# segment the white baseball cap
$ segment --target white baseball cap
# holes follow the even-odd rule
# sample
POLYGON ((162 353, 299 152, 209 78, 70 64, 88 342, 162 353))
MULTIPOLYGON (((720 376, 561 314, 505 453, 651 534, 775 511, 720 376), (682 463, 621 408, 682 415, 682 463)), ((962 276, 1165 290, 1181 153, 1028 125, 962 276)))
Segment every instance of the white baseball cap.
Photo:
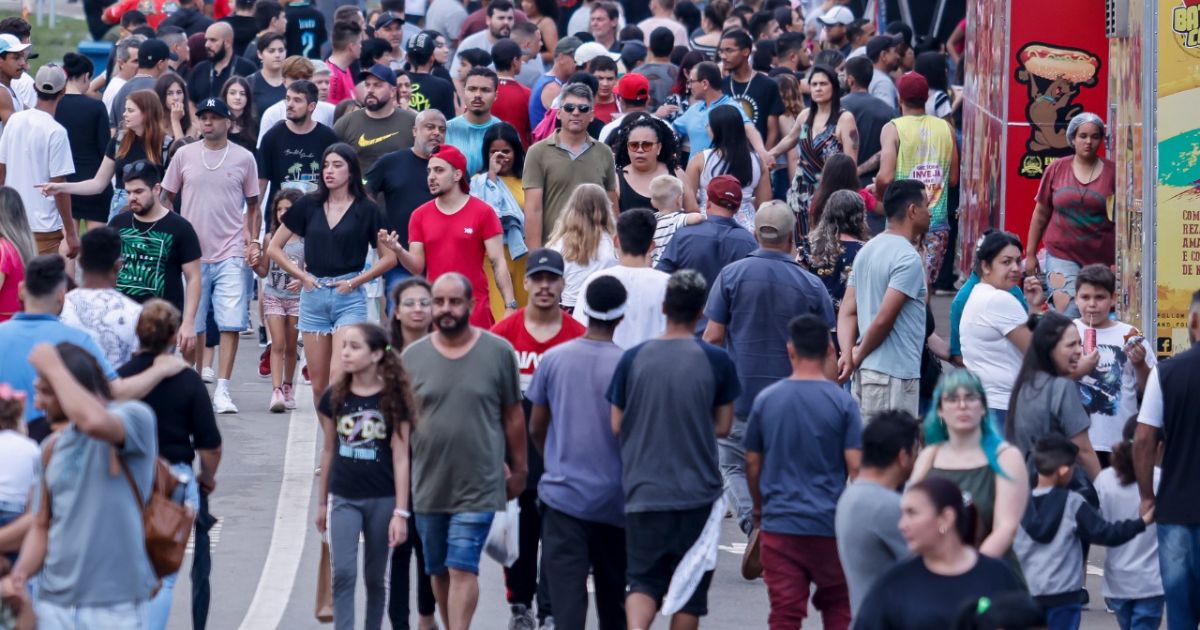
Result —
POLYGON ((16 36, 9 34, 0 34, 0 54, 15 52, 21 52, 30 48, 32 44, 26 43, 22 44, 16 36))
POLYGON ((848 7, 838 5, 833 7, 817 19, 826 26, 841 25, 848 25, 854 22, 855 19, 853 13, 848 7))
POLYGON ((578 47, 573 55, 577 65, 583 66, 599 56, 606 55, 615 61, 621 57, 618 53, 610 53, 602 44, 595 42, 587 42, 578 47))

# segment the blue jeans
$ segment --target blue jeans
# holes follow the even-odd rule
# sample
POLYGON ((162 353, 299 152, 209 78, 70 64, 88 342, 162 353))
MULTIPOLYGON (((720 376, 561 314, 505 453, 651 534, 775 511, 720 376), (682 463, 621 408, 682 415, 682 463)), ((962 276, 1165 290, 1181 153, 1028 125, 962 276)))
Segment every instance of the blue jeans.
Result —
POLYGON ((1046 609, 1046 626, 1048 630, 1078 630, 1080 626, 1081 620, 1082 604, 1077 603, 1051 607, 1046 609))
POLYGON ((401 282, 412 277, 411 273, 401 265, 397 264, 396 266, 389 270, 383 275, 384 289, 384 296, 386 301, 387 315, 388 318, 394 317, 394 313, 395 305, 392 294, 395 287, 401 282))
POLYGON ((336 277, 318 278, 318 286, 312 290, 301 290, 298 330, 303 333, 329 334, 341 327, 363 322, 368 320, 365 289, 361 286, 347 294, 340 293, 335 287, 337 282, 355 277, 359 273, 355 272, 336 277))
MULTIPOLYGON (((25 507, 23 503, 0 501, 0 528, 15 520, 23 514, 25 507)), ((9 554, 5 554, 14 565, 18 555, 17 551, 9 554)))
POLYGON ((1058 293, 1065 294, 1069 299, 1067 306, 1061 313, 1072 318, 1080 317, 1080 313, 1074 301, 1076 290, 1076 279, 1081 268, 1080 264, 1070 260, 1054 257, 1047 251, 1045 257, 1045 280, 1047 289, 1047 300, 1050 306, 1054 308, 1054 295, 1058 293))
POLYGON ((1200 622, 1200 526, 1158 523, 1158 529, 1160 570, 1163 584, 1169 630, 1195 630, 1200 622))
POLYGON ((482 549, 487 539, 494 516, 494 512, 468 512, 455 514, 437 513, 416 513, 415 518, 425 555, 426 573, 432 577, 443 575, 451 568, 478 575, 482 549))
POLYGON ((1106 603, 1114 612, 1121 630, 1156 630, 1160 627, 1163 614, 1164 596, 1148 597, 1150 598, 1132 599, 1106 598, 1106 603))
MULTIPOLYGON (((161 587, 158 592, 149 603, 148 609, 149 629, 154 630, 162 630, 166 628, 172 603, 173 589, 178 573, 163 577, 161 587)), ((171 470, 178 475, 185 476, 188 480, 182 491, 182 497, 177 496, 176 499, 182 498, 184 504, 198 511, 199 505, 199 487, 190 464, 186 463, 171 464, 171 470)))
POLYGON ((993 420, 993 424, 1001 437, 1005 436, 1007 409, 1003 409, 989 408, 993 420))
MULTIPOLYGON (((221 261, 210 263, 201 263, 201 293, 197 313, 207 313, 211 304, 218 329, 222 332, 242 332, 248 327, 248 298, 245 281, 246 262, 242 256, 234 256, 221 261)), ((207 330, 207 320, 197 319, 196 325, 198 334, 203 333, 207 330)))
POLYGON ((100 606, 91 606, 79 607, 54 604, 42 599, 34 599, 34 606, 39 628, 55 630, 82 630, 101 629, 124 630, 140 630, 148 627, 148 606, 146 601, 132 601, 100 606))
POLYGON ((729 435, 717 440, 719 463, 724 485, 724 491, 727 503, 733 513, 739 527, 743 533, 749 535, 752 525, 751 514, 753 506, 745 471, 745 449, 743 445, 743 439, 748 419, 735 416, 729 435))

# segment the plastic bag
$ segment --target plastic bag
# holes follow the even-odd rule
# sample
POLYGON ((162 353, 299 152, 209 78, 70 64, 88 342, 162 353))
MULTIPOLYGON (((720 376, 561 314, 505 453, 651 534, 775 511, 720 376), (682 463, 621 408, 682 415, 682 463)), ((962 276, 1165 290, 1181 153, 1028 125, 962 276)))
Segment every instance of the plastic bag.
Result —
POLYGON ((513 499, 507 502, 505 511, 495 513, 485 545, 485 552, 490 557, 506 567, 511 567, 519 557, 519 531, 520 509, 517 499, 513 499))

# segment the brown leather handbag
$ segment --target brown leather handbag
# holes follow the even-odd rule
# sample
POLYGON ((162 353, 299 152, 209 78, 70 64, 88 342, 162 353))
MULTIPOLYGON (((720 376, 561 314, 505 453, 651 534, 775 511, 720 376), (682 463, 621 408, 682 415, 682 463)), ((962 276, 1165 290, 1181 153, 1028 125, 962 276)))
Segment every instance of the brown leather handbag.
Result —
POLYGON ((172 495, 179 483, 165 459, 156 456, 153 485, 148 502, 142 503, 141 494, 124 458, 117 457, 141 511, 143 519, 146 552, 157 576, 161 578, 177 572, 182 564, 195 516, 195 511, 172 500, 172 495))

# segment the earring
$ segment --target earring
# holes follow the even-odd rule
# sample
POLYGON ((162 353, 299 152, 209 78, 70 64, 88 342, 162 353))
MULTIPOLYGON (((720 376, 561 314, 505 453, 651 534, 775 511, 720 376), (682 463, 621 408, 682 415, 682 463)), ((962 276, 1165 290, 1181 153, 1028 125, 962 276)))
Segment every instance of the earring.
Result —
POLYGON ((940 535, 945 535, 947 530, 946 530, 945 526, 940 526, 938 530, 940 535))

